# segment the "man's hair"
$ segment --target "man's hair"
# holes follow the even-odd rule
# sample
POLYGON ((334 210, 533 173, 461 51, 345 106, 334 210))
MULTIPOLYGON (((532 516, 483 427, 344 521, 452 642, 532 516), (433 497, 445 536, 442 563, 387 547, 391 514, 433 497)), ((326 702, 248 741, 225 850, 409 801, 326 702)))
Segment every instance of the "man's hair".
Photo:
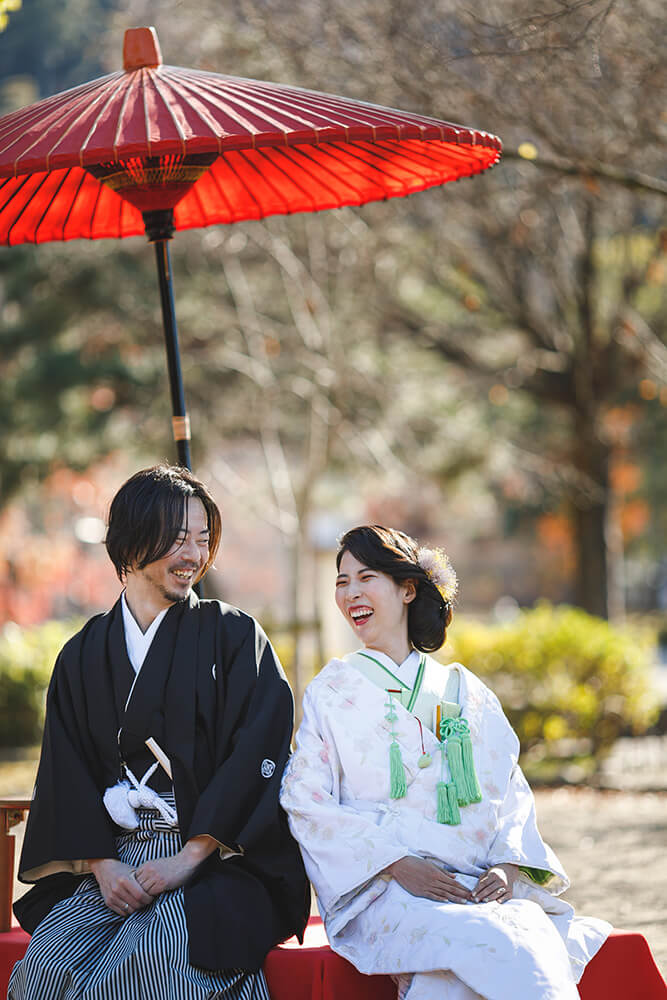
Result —
POLYGON ((110 558, 121 582, 130 569, 140 569, 164 557, 169 551, 181 532, 184 519, 187 514, 187 501, 192 498, 200 500, 206 511, 209 533, 209 558, 199 578, 203 576, 214 561, 221 539, 222 525, 220 512, 208 488, 185 467, 157 465, 138 472, 128 479, 117 492, 111 503, 105 545, 110 558))

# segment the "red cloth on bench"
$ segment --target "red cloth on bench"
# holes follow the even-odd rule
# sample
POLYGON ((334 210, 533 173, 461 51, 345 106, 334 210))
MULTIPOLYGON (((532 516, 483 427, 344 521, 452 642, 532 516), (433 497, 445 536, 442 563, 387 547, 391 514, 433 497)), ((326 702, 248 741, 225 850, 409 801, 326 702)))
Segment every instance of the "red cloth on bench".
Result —
POLYGON ((8 932, 0 933, 0 998, 6 998, 9 977, 15 963, 21 959, 25 953, 30 939, 29 935, 16 925, 8 932))
MULTIPOLYGON (((264 967, 272 1000, 395 1000, 396 992, 392 979, 385 976, 365 976, 329 949, 321 920, 311 917, 303 947, 294 938, 269 953, 264 967)), ((667 1000, 667 986, 654 961, 647 942, 641 934, 615 930, 587 967, 579 987, 581 1000, 667 1000)), ((17 927, 0 935, 0 997, 5 997, 11 968, 24 954, 29 941, 29 935, 17 927)))
MULTIPOLYGON (((264 967, 272 1000, 396 1000, 396 990, 392 980, 385 976, 366 976, 358 972, 345 960, 331 951, 327 944, 323 926, 319 918, 311 918, 302 948, 294 938, 272 951, 268 956, 264 967)), ((579 985, 579 993, 583 1000, 667 1000, 667 986, 655 963, 647 942, 641 934, 622 931, 614 931, 588 966, 579 985)))

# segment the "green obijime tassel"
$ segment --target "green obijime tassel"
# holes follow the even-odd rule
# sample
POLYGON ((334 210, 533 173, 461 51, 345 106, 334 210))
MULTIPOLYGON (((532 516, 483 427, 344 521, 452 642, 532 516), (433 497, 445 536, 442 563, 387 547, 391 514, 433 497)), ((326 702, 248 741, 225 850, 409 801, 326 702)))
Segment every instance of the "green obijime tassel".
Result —
POLYGON ((447 758, 451 776, 456 789, 457 801, 460 806, 464 806, 468 804, 463 769, 463 762, 461 745, 461 741, 455 734, 447 738, 446 746, 447 758))
POLYGON ((390 745, 390 798, 395 799, 405 797, 407 789, 406 777, 399 744, 395 739, 390 745))
POLYGON ((461 718, 448 718, 441 721, 440 728, 440 739, 446 741, 447 759, 452 780, 456 788, 458 806, 464 806, 482 801, 481 789, 475 772, 469 726, 466 720, 461 718))
POLYGON ((463 773, 466 786, 466 790, 469 803, 478 803, 482 801, 482 793, 474 767, 472 743, 468 732, 461 737, 461 744, 463 763, 463 773))
POLYGON ((392 739, 389 756, 390 760, 390 798, 396 799, 405 797, 407 790, 407 782, 399 744, 397 740, 394 725, 398 717, 395 711, 391 690, 387 689, 388 700, 384 705, 389 709, 384 718, 390 722, 390 730, 392 739))
POLYGON ((457 798, 456 788, 453 782, 439 781, 437 785, 437 821, 442 824, 453 825, 459 825, 461 821, 460 813, 457 798))
POLYGON ((440 746, 441 768, 440 781, 436 784, 437 794, 437 822, 448 825, 459 825, 461 822, 456 785, 451 778, 451 772, 449 781, 445 781, 445 773, 448 767, 448 760, 444 741, 440 746))

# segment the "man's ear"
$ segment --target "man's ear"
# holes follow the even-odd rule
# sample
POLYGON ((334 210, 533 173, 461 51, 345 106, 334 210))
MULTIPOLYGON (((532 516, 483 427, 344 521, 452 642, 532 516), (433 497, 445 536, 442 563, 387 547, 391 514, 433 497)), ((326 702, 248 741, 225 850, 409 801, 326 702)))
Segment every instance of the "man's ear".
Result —
POLYGON ((404 597, 404 603, 408 604, 412 602, 415 598, 417 593, 416 585, 414 580, 410 579, 403 582, 405 592, 404 597))

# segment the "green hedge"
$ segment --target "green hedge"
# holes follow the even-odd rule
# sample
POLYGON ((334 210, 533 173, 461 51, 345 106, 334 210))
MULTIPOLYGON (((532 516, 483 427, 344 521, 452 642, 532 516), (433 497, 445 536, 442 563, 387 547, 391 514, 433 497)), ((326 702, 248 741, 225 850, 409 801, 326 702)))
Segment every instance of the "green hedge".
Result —
POLYGON ((0 730, 0 747, 16 747, 34 744, 40 741, 43 723, 46 687, 57 655, 64 643, 79 627, 78 623, 50 621, 42 625, 28 628, 21 628, 13 623, 8 623, 0 632, 0 715, 3 721, 0 730))
POLYGON ((656 640, 653 630, 615 626, 575 608, 540 603, 535 609, 521 612, 511 624, 491 626, 455 618, 440 658, 447 662, 457 659, 485 680, 497 695, 518 735, 529 765, 550 759, 570 758, 599 765, 619 735, 626 729, 638 734, 646 730, 657 716, 657 700, 651 688, 651 654, 656 640))

